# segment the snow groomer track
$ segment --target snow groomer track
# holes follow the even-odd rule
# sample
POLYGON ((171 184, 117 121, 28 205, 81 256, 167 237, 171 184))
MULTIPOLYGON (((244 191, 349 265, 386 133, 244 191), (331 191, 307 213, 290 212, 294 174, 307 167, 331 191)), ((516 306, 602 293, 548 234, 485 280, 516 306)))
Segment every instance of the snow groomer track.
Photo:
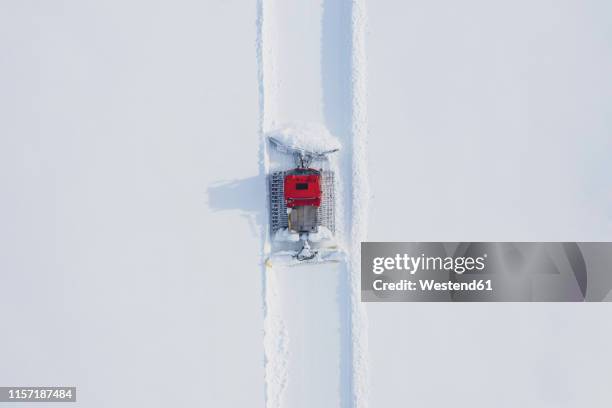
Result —
MULTIPOLYGON (((362 1, 322 1, 319 8, 314 3, 295 0, 260 0, 258 6, 258 54, 260 101, 261 172, 267 175, 277 166, 277 159, 266 138, 268 134, 283 126, 296 123, 320 123, 340 141, 342 148, 330 161, 330 166, 335 169, 337 186, 335 235, 338 243, 346 255, 340 262, 287 266, 262 262, 264 309, 265 392, 267 408, 288 407, 365 407, 367 402, 366 387, 367 381, 366 360, 365 316, 359 300, 359 245, 365 234, 368 192, 365 177, 364 147, 366 132, 364 45, 364 11, 362 1)), ((264 228, 263 260, 267 259, 272 247, 270 228, 264 228)))

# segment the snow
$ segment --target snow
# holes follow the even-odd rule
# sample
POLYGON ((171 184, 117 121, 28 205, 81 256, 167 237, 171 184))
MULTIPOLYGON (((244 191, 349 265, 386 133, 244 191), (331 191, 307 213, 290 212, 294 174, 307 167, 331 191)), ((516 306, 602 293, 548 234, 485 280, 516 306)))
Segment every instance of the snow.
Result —
POLYGON ((283 406, 283 397, 288 381, 289 349, 289 336, 283 314, 283 309, 275 306, 283 303, 281 296, 287 296, 287 293, 281 293, 282 286, 277 281, 278 277, 275 273, 270 273, 266 270, 265 276, 264 309, 265 318, 264 323, 264 350, 266 358, 265 363, 265 367, 266 371, 265 376, 266 407, 279 407, 283 406))
MULTIPOLYGON (((286 154, 278 154, 265 140, 267 136, 274 135, 288 144, 319 151, 339 147, 334 138, 343 146, 350 146, 352 99, 350 89, 351 45, 351 7, 326 2, 319 4, 297 1, 264 0, 260 2, 259 39, 260 99, 263 103, 261 127, 263 152, 261 157, 265 172, 293 167, 293 158, 286 154)), ((265 288, 266 322, 275 323, 265 327, 282 325, 288 329, 281 334, 288 345, 287 355, 277 353, 275 348, 266 349, 267 408, 290 407, 337 406, 344 407, 353 405, 353 348, 351 306, 352 296, 349 284, 350 264, 341 252, 335 252, 340 262, 293 265, 278 261, 278 253, 270 259, 264 271, 266 277, 265 288), (280 293, 278 298, 268 297, 268 292, 280 293)), ((352 149, 343 149, 329 156, 325 164, 337 174, 337 213, 336 238, 341 247, 345 246, 350 232, 350 212, 352 174, 351 165, 352 149)), ((265 236, 264 254, 274 248, 274 241, 265 236)))
POLYGON ((316 233, 309 234, 309 239, 310 241, 319 243, 320 242, 333 240, 334 236, 334 234, 327 228, 321 225, 316 233))
POLYGON ((350 233, 351 237, 350 254, 350 273, 349 277, 351 312, 352 388, 352 406, 356 408, 366 408, 369 404, 370 381, 369 372, 369 365, 368 324, 365 306, 361 302, 361 242, 367 241, 367 231, 370 196, 367 155, 368 126, 366 78, 367 74, 366 47, 365 41, 367 25, 366 17, 365 0, 353 0, 351 15, 351 43, 352 47, 351 60, 351 84, 352 88, 351 109, 352 114, 351 127, 352 162, 351 169, 351 198, 350 233))
POLYGON ((283 126, 268 133, 268 136, 273 138, 286 146, 305 150, 309 152, 321 153, 340 149, 341 145, 337 138, 331 135, 329 131, 324 125, 317 123, 303 123, 295 122, 283 126))
MULTIPOLYGON (((182 406, 242 407, 339 407, 468 406, 565 407, 605 407, 612 398, 609 381, 611 323, 607 305, 535 304, 360 304, 359 299, 359 241, 550 240, 612 240, 609 109, 612 93, 609 18, 612 6, 604 2, 487 1, 441 2, 259 0, 245 7, 244 2, 160 2, 144 5, 133 1, 84 2, 69 0, 58 5, 52 2, 4 2, 0 7, 0 52, 0 186, 0 318, 7 329, 0 338, 0 384, 77 385, 80 404, 87 407, 182 406), (265 174, 271 170, 293 166, 292 156, 270 152, 268 135, 290 145, 316 151, 339 149, 326 164, 338 174, 337 252, 321 254, 326 263, 296 263, 290 251, 266 258, 278 242, 296 243, 295 233, 269 234, 265 174), (478 393, 461 381, 478 377, 478 393)), ((327 241, 331 234, 323 229, 311 239, 327 241)))
POLYGON ((274 357, 267 366, 268 392, 267 406, 280 407, 309 407, 342 406, 342 402, 346 397, 341 387, 339 368, 344 355, 342 349, 347 339, 339 335, 347 330, 344 318, 344 309, 340 307, 343 294, 345 280, 340 268, 340 264, 295 264, 291 266, 280 267, 274 266, 266 271, 267 287, 278 291, 278 299, 267 299, 273 307, 270 311, 274 313, 275 319, 286 331, 282 333, 272 331, 266 326, 266 338, 284 342, 287 346, 286 353, 277 353, 278 348, 266 351, 274 357), (277 387, 278 382, 284 383, 284 387, 277 387))
POLYGON ((273 239, 276 242, 298 242, 300 239, 299 234, 290 230, 286 228, 282 228, 278 230, 275 232, 273 239))
MULTIPOLYGON (((371 191, 369 241, 537 241, 612 240, 610 177, 612 173, 609 109, 612 102, 612 58, 609 25, 612 6, 609 2, 568 2, 530 1, 498 2, 476 1, 400 2, 385 0, 368 2, 368 154, 371 191)), ((606 407, 612 399, 609 369, 612 324, 609 305, 528 304, 367 304, 371 386, 371 407, 439 407, 448 406, 493 407, 606 407), (478 378, 476 387, 465 382, 478 378)))
POLYGON ((258 168, 258 102, 254 46, 256 7, 242 2, 67 1, 0 2, 0 74, 0 317, 4 326, 0 340, 0 385, 77 385, 77 403, 52 405, 59 407, 264 407, 262 287, 260 237, 265 209, 265 182, 258 168))

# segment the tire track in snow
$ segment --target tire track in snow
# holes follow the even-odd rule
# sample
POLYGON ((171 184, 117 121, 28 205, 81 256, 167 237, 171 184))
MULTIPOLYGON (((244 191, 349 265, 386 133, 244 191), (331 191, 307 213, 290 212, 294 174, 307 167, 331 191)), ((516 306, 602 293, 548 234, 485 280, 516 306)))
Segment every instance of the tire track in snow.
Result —
MULTIPOLYGON (((263 338, 264 350, 264 372, 266 408, 281 407, 281 399, 287 383, 288 339, 287 331, 282 318, 274 307, 280 302, 274 277, 266 273, 265 258, 270 249, 269 210, 263 216, 261 257, 262 291, 264 322, 263 338)), ((269 201, 266 176, 269 172, 269 158, 268 147, 265 137, 266 130, 270 128, 271 117, 275 116, 276 109, 274 96, 275 86, 272 80, 274 76, 274 57, 272 43, 274 35, 269 23, 272 18, 271 10, 266 0, 258 0, 257 7, 257 31, 256 48, 259 90, 260 121, 259 125, 260 141, 259 163, 260 173, 264 175, 264 183, 261 187, 266 191, 266 203, 265 208, 269 209, 269 201)))
POLYGON ((351 13, 352 61, 351 67, 352 111, 352 170, 351 185, 352 191, 350 261, 351 310, 352 364, 352 388, 353 408, 364 408, 368 406, 369 372, 367 332, 367 318, 365 308, 361 301, 360 287, 361 261, 361 242, 366 240, 370 192, 367 175, 367 140, 368 136, 367 117, 367 93, 366 46, 365 42, 367 22, 366 17, 365 0, 353 0, 351 13))
MULTIPOLYGON (((318 274, 327 286, 336 285, 337 303, 322 311, 298 310, 288 314, 289 305, 282 295, 304 295, 286 283, 295 271, 262 269, 264 309, 264 334, 266 407, 295 406, 296 402, 304 403, 309 384, 298 384, 307 381, 307 377, 328 374, 312 370, 329 371, 330 367, 308 367, 304 360, 315 356, 303 339, 311 335, 304 328, 312 327, 312 320, 318 317, 315 313, 323 313, 337 319, 337 333, 319 333, 338 344, 323 351, 329 353, 337 346, 338 361, 335 396, 328 390, 321 390, 324 406, 365 407, 367 403, 367 350, 365 316, 360 300, 360 243, 365 237, 368 192, 365 180, 365 139, 366 135, 364 25, 365 15, 362 0, 322 0, 322 9, 310 14, 317 4, 307 3, 308 10, 292 9, 291 1, 258 0, 257 45, 260 99, 260 131, 261 135, 260 170, 264 175, 269 172, 269 154, 264 134, 284 121, 306 120, 322 122, 340 139, 344 146, 339 159, 342 184, 340 192, 345 214, 339 214, 340 238, 349 255, 346 263, 335 268, 312 266, 326 272, 308 270, 309 275, 318 274), (299 71, 301 66, 294 63, 301 58, 308 62, 305 66, 309 71, 299 71), (320 58, 321 71, 316 73, 316 58, 320 58), (306 55, 292 54, 297 47, 306 55), (336 273, 335 282, 329 279, 336 273), (300 20, 292 20, 295 13, 300 20)), ((262 254, 266 255, 270 248, 269 230, 264 226, 262 254)), ((319 291, 319 297, 331 297, 330 293, 319 291)), ((334 322, 328 321, 329 329, 334 322)))

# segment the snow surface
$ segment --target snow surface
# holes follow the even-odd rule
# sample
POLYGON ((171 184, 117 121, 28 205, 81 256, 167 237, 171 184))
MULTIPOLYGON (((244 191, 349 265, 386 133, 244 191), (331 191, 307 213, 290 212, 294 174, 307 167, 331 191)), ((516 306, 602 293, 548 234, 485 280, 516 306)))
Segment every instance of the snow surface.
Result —
POLYGON ((338 139, 330 134, 329 130, 324 125, 317 123, 298 123, 300 122, 285 125, 277 129, 270 131, 267 135, 273 138, 286 146, 305 150, 309 152, 321 153, 340 149, 341 145, 338 139))
POLYGON ((277 230, 272 239, 276 242, 298 242, 300 239, 299 234, 290 230, 286 228, 282 228, 278 230, 277 230))
MULTIPOLYGON (((5 328, 0 337, 0 385, 77 385, 79 402, 57 407, 365 407, 369 398, 371 407, 608 407, 611 324, 608 304, 359 304, 358 243, 365 238, 378 241, 479 240, 612 240, 611 143, 612 62, 609 3, 594 1, 439 2, 259 0, 255 3, 238 2, 67 1, 3 2, 0 6, 0 184, 0 316, 5 328), (349 256, 341 262, 290 266, 264 263, 273 243, 267 225, 265 174, 272 167, 292 166, 291 157, 271 156, 264 137, 271 133, 292 139, 291 123, 321 123, 342 145, 330 164, 339 174, 338 240, 349 256)), ((326 132, 314 129, 298 134, 298 141, 328 147, 326 132)))
POLYGON ((351 143, 351 213, 349 218, 351 242, 350 247, 350 273, 349 277, 351 310, 351 392, 351 407, 362 408, 369 406, 370 379, 369 346, 368 341, 368 323, 365 305, 361 303, 361 242, 367 241, 367 233, 370 198, 367 143, 369 136, 367 105, 367 90, 366 86, 367 74, 366 43, 367 21, 365 0, 353 0, 351 6, 351 143))
MULTIPOLYGON (((374 241, 537 241, 612 240, 611 152, 612 60, 610 22, 612 3, 597 1, 558 2, 525 0, 508 2, 470 1, 402 2, 383 0, 368 2, 368 97, 370 134, 368 152, 372 196, 368 239, 374 241)), ((371 386, 371 407, 565 407, 608 407, 612 398, 610 375, 612 325, 610 304, 368 304, 371 386)))
POLYGON ((309 240, 313 242, 318 242, 329 241, 333 240, 334 236, 332 232, 327 228, 321 225, 316 233, 309 234, 309 240))
MULTIPOLYGON (((73 385, 78 387, 77 403, 51 404, 56 408, 254 407, 264 407, 263 323, 259 240, 265 214, 265 183, 258 166, 258 96, 254 46, 256 9, 251 2, 204 1, 140 2, 131 0, 83 1, 0 1, 0 279, 0 385, 73 385)), ((23 408, 29 404, 1 404, 23 408)))
MULTIPOLYGON (((353 131, 352 114, 354 107, 352 84, 352 8, 349 2, 322 2, 318 4, 299 1, 264 0, 260 2, 259 37, 260 97, 262 104, 262 161, 265 172, 293 167, 293 158, 280 154, 265 141, 272 131, 289 144, 296 143, 301 146, 312 143, 315 150, 330 147, 327 133, 318 129, 301 131, 280 124, 297 123, 302 128, 304 123, 321 123, 341 142, 343 149, 329 156, 326 165, 337 173, 337 213, 336 240, 352 254, 351 234, 353 186, 353 131)), ((282 266, 273 259, 265 266, 266 350, 266 395, 268 408, 325 406, 336 407, 364 406, 364 401, 355 400, 355 390, 364 388, 354 382, 354 351, 363 352, 362 348, 354 348, 354 329, 364 316, 353 313, 356 297, 353 274, 358 263, 353 259, 335 263, 282 266), (286 349, 274 344, 279 342, 288 345, 286 349)), ((274 244, 265 235, 264 252, 269 253, 274 244)))

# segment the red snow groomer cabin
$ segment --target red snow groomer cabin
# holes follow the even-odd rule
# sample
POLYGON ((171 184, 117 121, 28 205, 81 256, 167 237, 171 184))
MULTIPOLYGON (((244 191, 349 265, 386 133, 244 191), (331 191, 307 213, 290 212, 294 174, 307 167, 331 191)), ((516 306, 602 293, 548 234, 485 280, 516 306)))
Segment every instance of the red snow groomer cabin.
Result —
POLYGON ((317 233, 319 224, 318 209, 321 205, 322 196, 321 181, 321 172, 317 170, 309 168, 297 168, 286 172, 284 180, 284 196, 285 202, 288 212, 288 229, 300 234, 317 233))
POLYGON ((319 207, 321 204, 321 174, 318 170, 307 168, 303 169, 299 168, 290 171, 286 173, 284 181, 284 196, 287 208, 292 208, 302 206, 308 206, 319 207))

